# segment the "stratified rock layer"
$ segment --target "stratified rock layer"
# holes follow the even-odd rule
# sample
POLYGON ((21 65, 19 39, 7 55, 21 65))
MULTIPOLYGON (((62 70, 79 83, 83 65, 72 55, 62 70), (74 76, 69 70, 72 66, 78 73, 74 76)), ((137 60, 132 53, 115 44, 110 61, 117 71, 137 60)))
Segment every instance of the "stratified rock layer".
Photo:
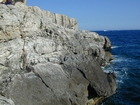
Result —
POLYGON ((97 33, 81 30, 83 31, 77 31, 77 24, 76 20, 63 15, 53 14, 49 12, 40 10, 38 7, 29 7, 21 3, 16 3, 16 5, 0 5, 0 70, 0 103, 3 103, 7 105, 83 105, 91 103, 92 104, 96 102, 97 97, 101 97, 105 98, 115 93, 116 87, 115 79, 115 75, 111 73, 107 74, 102 71, 101 66, 108 62, 112 59, 111 54, 107 51, 111 48, 111 44, 108 38, 103 36, 99 36, 97 33))

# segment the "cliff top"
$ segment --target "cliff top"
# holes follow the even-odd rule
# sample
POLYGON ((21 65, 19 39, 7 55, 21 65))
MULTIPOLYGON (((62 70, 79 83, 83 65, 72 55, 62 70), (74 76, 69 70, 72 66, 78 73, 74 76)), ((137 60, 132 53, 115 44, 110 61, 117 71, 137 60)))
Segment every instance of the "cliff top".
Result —
POLYGON ((48 24, 59 26, 57 27, 62 27, 70 29, 77 30, 78 29, 77 22, 75 19, 67 17, 68 16, 58 14, 56 13, 52 13, 48 11, 42 10, 38 7, 34 6, 35 7, 27 6, 20 2, 18 2, 14 5, 8 5, 0 4, 0 23, 1 35, 0 40, 12 38, 16 37, 20 37, 19 35, 24 33, 25 36, 28 32, 28 35, 26 36, 33 34, 37 34, 41 33, 40 30, 46 29, 47 25, 49 27, 51 26, 48 24), (9 32, 7 34, 5 37, 5 32, 9 32))

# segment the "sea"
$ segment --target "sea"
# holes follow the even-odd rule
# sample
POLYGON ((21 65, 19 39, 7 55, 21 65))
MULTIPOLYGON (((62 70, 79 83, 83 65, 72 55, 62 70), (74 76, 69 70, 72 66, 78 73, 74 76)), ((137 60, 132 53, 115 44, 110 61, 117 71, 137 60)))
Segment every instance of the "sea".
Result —
POLYGON ((109 38, 112 44, 112 47, 110 51, 112 53, 114 60, 111 61, 111 64, 107 64, 107 66, 103 68, 104 72, 114 72, 116 75, 117 89, 115 94, 105 100, 101 105, 140 105, 140 30, 117 30, 109 31, 105 30, 107 31, 94 31, 101 35, 106 36, 109 38))

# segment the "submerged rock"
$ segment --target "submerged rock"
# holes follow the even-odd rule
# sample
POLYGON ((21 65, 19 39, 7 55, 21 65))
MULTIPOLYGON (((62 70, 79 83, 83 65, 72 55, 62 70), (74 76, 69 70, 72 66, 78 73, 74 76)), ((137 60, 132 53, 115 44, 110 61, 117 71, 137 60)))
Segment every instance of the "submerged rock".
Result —
MULTIPOLYGON (((85 31, 83 30, 81 31, 77 29, 77 23, 75 19, 62 15, 50 13, 50 12, 41 10, 37 7, 29 7, 22 3, 17 3, 14 5, 6 5, 0 4, 0 69, 0 93, 7 104, 5 105, 75 105, 96 104, 98 100, 103 99, 110 96, 115 93, 116 87, 115 76, 111 73, 107 74, 102 71, 101 66, 108 62, 112 59, 111 54, 108 52, 111 47, 111 43, 107 37, 101 36, 94 32, 85 31)), ((0 99, 0 104, 4 101, 0 99)))

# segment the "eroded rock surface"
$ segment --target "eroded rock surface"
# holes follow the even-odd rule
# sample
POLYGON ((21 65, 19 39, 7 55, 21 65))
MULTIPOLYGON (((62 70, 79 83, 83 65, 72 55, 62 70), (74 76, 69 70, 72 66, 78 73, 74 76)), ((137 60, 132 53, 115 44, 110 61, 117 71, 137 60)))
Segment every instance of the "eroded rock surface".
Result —
POLYGON ((16 3, 16 5, 0 5, 0 70, 0 103, 4 102, 8 104, 5 105, 83 105, 88 104, 91 99, 90 103, 95 103, 94 98, 101 97, 105 98, 115 93, 116 88, 115 75, 111 73, 107 74, 102 71, 101 66, 108 62, 112 59, 111 55, 108 50, 111 48, 111 44, 108 38, 104 36, 100 36, 96 33, 82 30, 83 31, 77 30, 77 24, 76 20, 63 15, 53 14, 49 12, 40 10, 38 7, 29 7, 21 3, 16 3))

